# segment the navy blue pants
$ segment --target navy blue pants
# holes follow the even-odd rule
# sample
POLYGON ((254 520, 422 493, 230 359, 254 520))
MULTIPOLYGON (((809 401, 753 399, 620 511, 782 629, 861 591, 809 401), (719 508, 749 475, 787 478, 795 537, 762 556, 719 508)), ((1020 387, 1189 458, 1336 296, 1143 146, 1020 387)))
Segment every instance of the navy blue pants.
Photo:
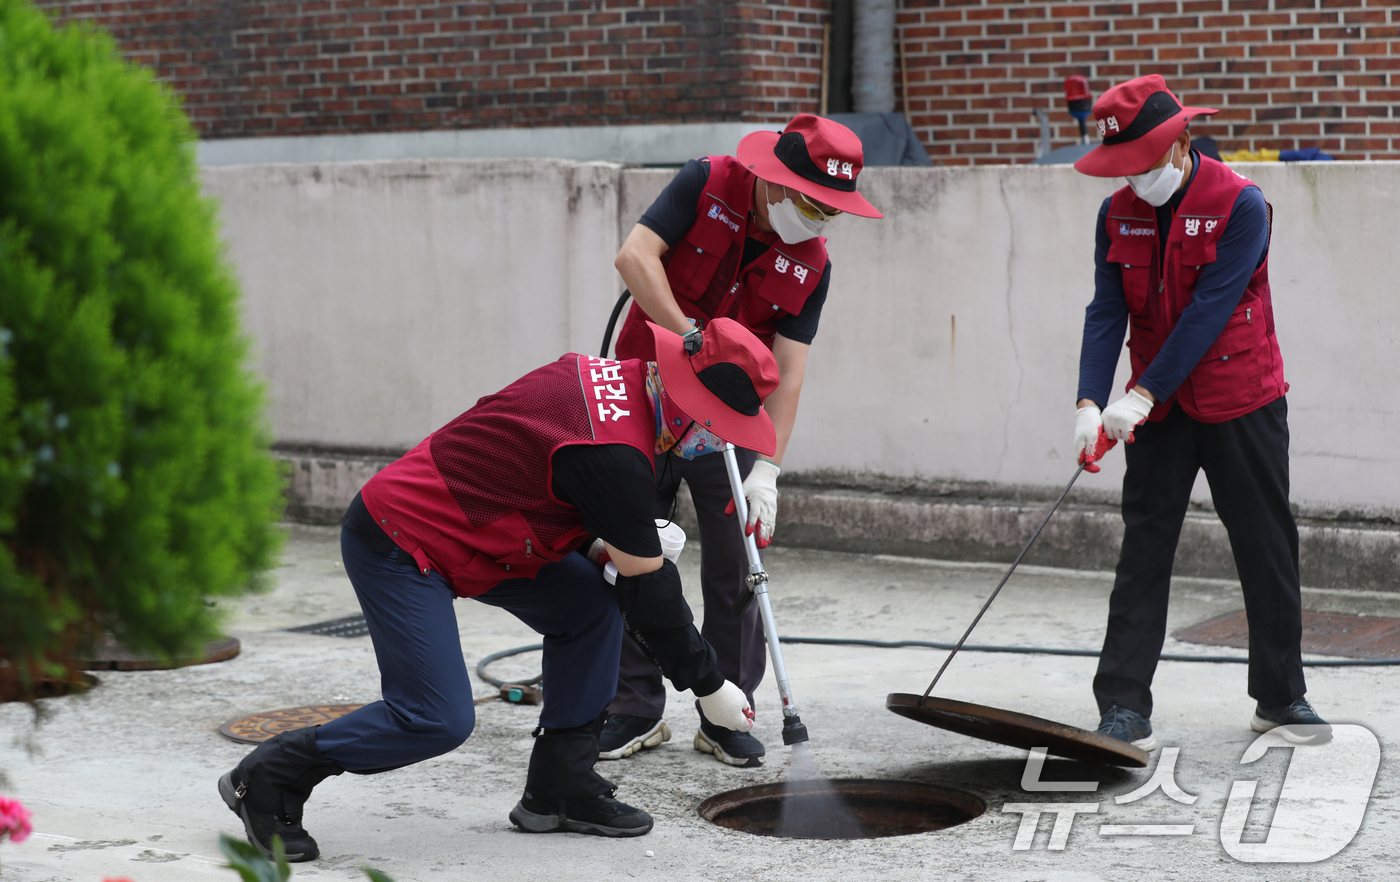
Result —
MULTIPOLYGON (((751 603, 739 618, 730 612, 743 591, 749 566, 737 516, 724 516, 724 509, 733 497, 722 453, 715 452, 687 461, 666 452, 655 459, 658 482, 657 518, 668 518, 683 478, 689 487, 698 519, 701 564, 700 579, 705 613, 700 635, 715 648, 718 666, 725 679, 740 686, 755 709, 754 692, 766 673, 767 651, 757 603, 751 603)), ((667 697, 661 672, 629 635, 624 637, 620 669, 617 673, 617 693, 608 710, 653 719, 662 718, 667 697)), ((753 450, 735 449, 741 477, 746 477, 758 456, 753 450)))
MULTIPOLYGON (((316 729, 316 745, 328 759, 350 772, 368 774, 397 768, 449 752, 465 741, 475 724, 472 688, 460 643, 453 603, 456 597, 438 572, 422 573, 406 553, 397 549, 385 556, 373 550, 351 530, 342 529, 341 543, 344 565, 365 616, 380 670, 382 699, 316 729)), ((474 600, 505 609, 543 636, 543 681, 545 699, 539 725, 549 728, 573 728, 593 722, 614 697, 623 626, 614 591, 602 578, 600 569, 576 553, 543 568, 535 578, 505 580, 474 600)))
POLYGON ((1124 479, 1122 509, 1125 533, 1109 608, 1107 631, 1093 686, 1101 714, 1115 704, 1150 718, 1154 706, 1150 687, 1165 638, 1171 571, 1190 495, 1198 470, 1206 473, 1218 517, 1226 527, 1241 584, 1249 631, 1248 694, 1265 705, 1287 705, 1307 692, 1301 657, 1301 605, 1298 532, 1289 504, 1289 438, 1286 401, 1282 398, 1243 416, 1220 423, 1199 423, 1174 404, 1165 419, 1136 428, 1134 442, 1125 446, 1127 469, 1124 479))

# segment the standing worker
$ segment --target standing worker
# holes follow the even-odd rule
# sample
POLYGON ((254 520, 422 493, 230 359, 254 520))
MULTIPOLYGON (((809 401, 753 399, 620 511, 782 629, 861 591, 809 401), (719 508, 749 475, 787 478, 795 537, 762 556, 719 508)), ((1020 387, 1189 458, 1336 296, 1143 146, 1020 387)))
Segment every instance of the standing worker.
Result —
POLYGON ((221 797, 243 821, 249 841, 270 855, 273 835, 282 836, 290 861, 312 860, 319 848, 301 824, 302 808, 314 785, 344 771, 373 775, 452 751, 467 738, 475 724, 472 693, 451 602, 463 596, 507 610, 543 636, 543 706, 521 799, 508 816, 517 827, 535 833, 566 831, 611 836, 642 835, 653 827, 649 814, 613 799, 614 786, 592 770, 598 758, 597 734, 614 690, 624 627, 678 690, 692 690, 708 718, 730 729, 748 729, 753 716, 741 690, 722 676, 713 652, 695 629, 674 562, 664 559, 654 519, 656 450, 690 442, 701 431, 769 454, 776 450, 775 428, 760 402, 778 386, 773 354, 737 322, 718 320, 688 339, 651 325, 655 361, 616 361, 571 354, 528 374, 453 420, 370 480, 346 511, 341 539, 345 569, 363 609, 379 664, 383 699, 326 724, 283 733, 262 744, 219 781, 221 797), (600 569, 575 550, 600 538, 618 572, 615 588, 606 583, 600 569))
MULTIPOLYGON (((649 208, 623 244, 615 263, 635 302, 618 336, 617 357, 652 359, 648 319, 678 334, 694 333, 722 316, 739 321, 771 349, 779 369, 780 385, 764 402, 776 426, 777 450, 762 456, 735 444, 749 514, 746 528, 761 549, 771 541, 777 507, 776 479, 795 420, 806 360, 827 293, 831 270, 821 233, 830 219, 844 212, 867 217, 882 216, 855 188, 864 159, 861 141, 849 128, 815 115, 800 114, 781 132, 754 132, 740 141, 736 157, 712 156, 688 162, 649 208)), ((667 517, 683 478, 695 502, 701 547, 701 583, 706 613, 702 633, 717 652, 720 669, 750 700, 766 669, 765 644, 756 604, 737 617, 732 611, 745 585, 748 565, 741 536, 732 520, 732 492, 722 456, 693 456, 717 449, 712 445, 658 458, 657 517, 667 517)), ((602 759, 620 759, 670 739, 672 733, 663 718, 666 697, 660 676, 635 641, 625 638, 615 700, 599 741, 602 759)), ((736 766, 760 766, 765 746, 750 733, 717 726, 701 709, 695 748, 736 766)))
POLYGON ((1081 352, 1075 450, 1091 472, 1104 450, 1097 437, 1126 442, 1122 510, 1125 531, 1109 611, 1106 636, 1093 686, 1101 715, 1098 732, 1153 750, 1151 684, 1165 636, 1170 579, 1177 543, 1197 472, 1204 469, 1219 516, 1227 529, 1243 592, 1249 628, 1248 694, 1258 702, 1250 724, 1259 733, 1284 725, 1284 736, 1299 743, 1327 738, 1330 730, 1307 701, 1301 655, 1301 606, 1297 527, 1289 506, 1288 424, 1283 363, 1276 338, 1267 268, 1272 213, 1257 185, 1190 147, 1189 119, 1217 111, 1183 106, 1160 75, 1150 75, 1117 85, 1102 94, 1093 111, 1103 142, 1074 165, 1085 175, 1128 179, 1101 207, 1096 226, 1096 291, 1086 315, 1081 352), (1126 395, 1099 411, 1107 400, 1126 324, 1131 370, 1126 395))

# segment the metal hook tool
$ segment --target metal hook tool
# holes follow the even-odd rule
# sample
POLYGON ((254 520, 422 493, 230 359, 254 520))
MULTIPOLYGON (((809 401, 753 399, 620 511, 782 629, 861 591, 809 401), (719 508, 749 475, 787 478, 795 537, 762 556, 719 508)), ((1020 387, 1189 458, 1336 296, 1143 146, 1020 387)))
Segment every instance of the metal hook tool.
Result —
POLYGON ((1070 490, 1079 476, 1085 470, 1085 465, 1081 463, 1056 501, 1051 507, 1038 527, 1017 556, 1006 573, 947 657, 919 701, 921 707, 925 702, 941 676, 1005 584, 1008 580, 1070 490))

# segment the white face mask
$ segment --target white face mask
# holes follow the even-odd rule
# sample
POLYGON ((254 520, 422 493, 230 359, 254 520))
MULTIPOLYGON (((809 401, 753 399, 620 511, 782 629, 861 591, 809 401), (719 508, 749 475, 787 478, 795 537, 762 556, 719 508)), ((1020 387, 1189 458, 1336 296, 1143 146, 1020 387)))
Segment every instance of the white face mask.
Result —
POLYGON ((1126 180, 1139 198, 1155 207, 1163 206, 1176 191, 1184 174, 1184 169, 1174 164, 1175 142, 1166 164, 1160 168, 1154 169, 1142 174, 1126 176, 1126 180))
MULTIPOLYGON (((768 220, 774 230, 786 244, 794 245, 820 235, 826 224, 825 220, 815 220, 808 218, 799 211, 791 198, 787 196, 786 189, 779 187, 784 197, 780 202, 768 202, 768 220)), ((765 193, 771 191, 771 187, 765 182, 765 193)))

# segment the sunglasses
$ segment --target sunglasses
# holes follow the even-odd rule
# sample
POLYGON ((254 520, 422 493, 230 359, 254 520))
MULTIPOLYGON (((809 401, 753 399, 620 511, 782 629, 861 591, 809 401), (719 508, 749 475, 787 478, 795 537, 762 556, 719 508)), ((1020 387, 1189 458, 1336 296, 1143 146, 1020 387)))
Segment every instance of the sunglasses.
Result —
POLYGON ((828 208, 824 209, 814 203, 802 193, 796 192, 797 198, 795 205, 798 211, 808 218, 815 221, 827 221, 843 213, 840 209, 828 208))

